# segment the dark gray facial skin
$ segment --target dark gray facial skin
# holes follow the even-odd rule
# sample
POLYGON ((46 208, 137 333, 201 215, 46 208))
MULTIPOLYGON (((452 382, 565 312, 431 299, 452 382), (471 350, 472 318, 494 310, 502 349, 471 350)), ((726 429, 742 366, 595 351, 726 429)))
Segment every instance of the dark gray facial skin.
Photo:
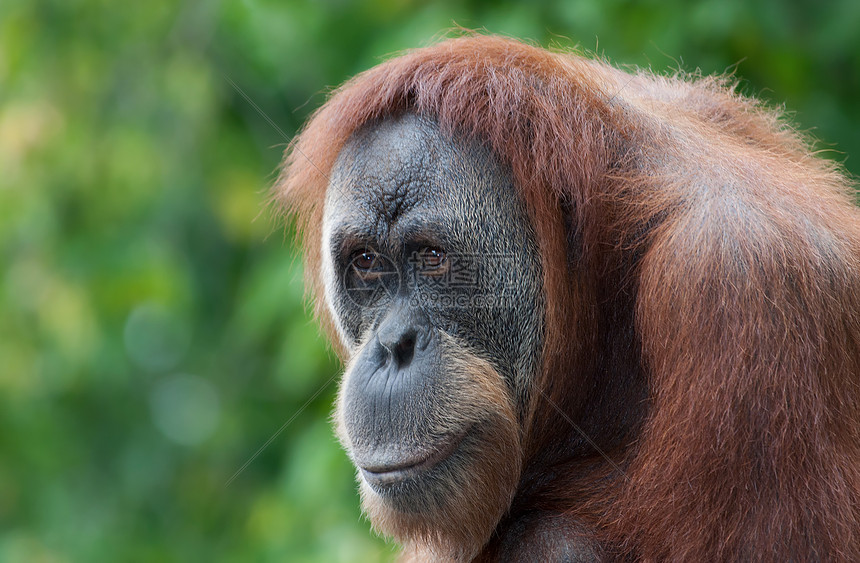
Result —
POLYGON ((363 128, 345 145, 333 169, 325 204, 322 249, 327 303, 350 358, 339 401, 339 432, 363 480, 386 501, 414 509, 438 504, 480 454, 482 437, 492 430, 483 419, 459 412, 472 400, 458 388, 449 355, 469 355, 489 361, 520 414, 539 363, 543 339, 542 277, 538 251, 530 221, 513 184, 510 172, 480 143, 446 139, 433 121, 408 114, 363 128))

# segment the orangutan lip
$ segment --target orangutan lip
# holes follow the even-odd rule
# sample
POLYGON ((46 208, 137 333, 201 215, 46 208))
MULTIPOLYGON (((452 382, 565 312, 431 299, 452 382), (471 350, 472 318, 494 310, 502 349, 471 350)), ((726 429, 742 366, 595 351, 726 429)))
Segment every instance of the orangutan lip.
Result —
POLYGON ((457 449, 469 432, 469 427, 465 431, 449 436, 428 454, 417 458, 408 458, 396 464, 388 465, 373 465, 359 466, 366 480, 372 485, 387 485, 396 483, 421 474, 437 465, 452 455, 457 449))

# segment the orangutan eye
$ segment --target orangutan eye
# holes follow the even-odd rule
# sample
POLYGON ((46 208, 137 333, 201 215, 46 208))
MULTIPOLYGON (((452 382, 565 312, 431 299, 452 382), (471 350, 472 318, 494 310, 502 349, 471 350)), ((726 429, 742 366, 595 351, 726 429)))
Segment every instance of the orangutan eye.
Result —
POLYGON ((351 253, 349 260, 349 268, 353 275, 364 283, 374 282, 382 279, 387 278, 396 273, 393 263, 385 256, 371 249, 365 248, 351 253))
POLYGON ((444 275, 448 269, 448 256, 444 251, 437 247, 425 247, 419 253, 419 261, 418 265, 421 273, 429 276, 438 277, 444 275))
POLYGON ((447 260, 447 256, 445 252, 437 248, 430 247, 422 249, 421 253, 421 260, 422 268, 426 270, 433 270, 438 269, 444 266, 447 260))
POLYGON ((358 274, 366 274, 374 270, 380 269, 382 261, 377 253, 370 251, 362 251, 354 254, 351 260, 351 264, 358 274))

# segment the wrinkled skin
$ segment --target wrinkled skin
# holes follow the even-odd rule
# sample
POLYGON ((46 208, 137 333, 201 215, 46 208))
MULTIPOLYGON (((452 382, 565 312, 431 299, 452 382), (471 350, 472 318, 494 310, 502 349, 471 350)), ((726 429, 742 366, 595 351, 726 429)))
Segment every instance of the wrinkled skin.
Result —
POLYGON ((540 263, 534 234, 508 171, 482 144, 446 139, 432 121, 408 114, 367 127, 354 135, 341 152, 332 173, 325 203, 322 251, 327 303, 349 358, 338 401, 336 418, 340 437, 357 469, 365 508, 377 528, 407 543, 430 540, 441 555, 469 558, 483 545, 512 500, 522 463, 521 425, 532 381, 540 363, 544 318, 540 263), (450 519, 460 523, 451 531, 450 519))

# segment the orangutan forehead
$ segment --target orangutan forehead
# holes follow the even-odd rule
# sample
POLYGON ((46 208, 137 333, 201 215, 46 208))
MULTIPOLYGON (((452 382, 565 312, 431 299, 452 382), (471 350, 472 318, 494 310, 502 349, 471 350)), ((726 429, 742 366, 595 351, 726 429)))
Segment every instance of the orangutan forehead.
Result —
POLYGON ((342 219, 374 223, 371 230, 383 232, 390 230, 394 224, 406 217, 420 214, 425 217, 439 214, 456 218, 465 203, 496 198, 486 178, 507 178, 503 168, 481 143, 449 138, 442 134, 434 121, 410 114, 367 125, 351 137, 342 150, 333 169, 326 199, 326 212, 342 219))
POLYGON ((450 148, 431 122, 410 115, 369 125, 356 133, 345 145, 334 168, 327 198, 327 207, 341 216, 351 216, 357 213, 374 220, 382 229, 389 228, 399 219, 419 206, 433 194, 435 200, 446 192, 440 188, 440 176, 444 174, 446 165, 443 155, 450 157, 450 148))

